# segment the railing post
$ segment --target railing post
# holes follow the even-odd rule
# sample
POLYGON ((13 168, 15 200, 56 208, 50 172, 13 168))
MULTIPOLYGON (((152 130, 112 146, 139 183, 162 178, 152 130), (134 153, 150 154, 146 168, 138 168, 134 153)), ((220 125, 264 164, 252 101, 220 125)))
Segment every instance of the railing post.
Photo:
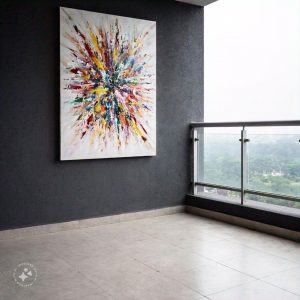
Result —
POLYGON ((245 189, 247 189, 248 183, 248 167, 247 148, 247 141, 248 143, 249 139, 247 139, 247 133, 245 129, 245 126, 243 126, 243 128, 241 131, 241 140, 240 138, 241 146, 241 205, 245 204, 244 203, 245 193, 245 189))
POLYGON ((192 147, 193 151, 192 156, 192 176, 193 192, 194 196, 197 192, 197 187, 196 183, 198 180, 198 132, 196 128, 192 128, 192 147))

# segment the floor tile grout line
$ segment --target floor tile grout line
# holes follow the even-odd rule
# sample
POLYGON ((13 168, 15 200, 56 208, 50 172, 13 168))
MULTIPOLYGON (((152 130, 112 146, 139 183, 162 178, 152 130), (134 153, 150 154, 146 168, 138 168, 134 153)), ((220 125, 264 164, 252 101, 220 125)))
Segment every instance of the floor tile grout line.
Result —
POLYGON ((254 247, 250 245, 250 246, 246 244, 234 241, 232 241, 233 243, 244 246, 245 247, 249 248, 258 252, 262 252, 262 253, 266 254, 279 258, 286 260, 290 262, 298 262, 295 260, 291 260, 287 258, 280 256, 270 252, 259 249, 254 247))
MULTIPOLYGON (((249 250, 253 250, 259 253, 248 254, 250 255, 263 254, 268 255, 272 257, 281 259, 291 263, 295 263, 295 261, 290 260, 286 258, 279 256, 269 252, 264 251, 260 249, 254 248, 250 246, 243 244, 237 243, 242 246, 251 249, 249 250)), ((300 264, 299 265, 300 267, 300 264)))
POLYGON ((286 272, 291 271, 295 269, 299 269, 300 271, 300 265, 298 266, 292 267, 288 269, 282 270, 276 273, 264 276, 261 278, 262 280, 268 277, 269 277, 279 274, 286 272))
MULTIPOLYGON (((299 297, 300 295, 300 293, 296 293, 292 291, 281 287, 275 284, 264 280, 264 278, 262 278, 259 280, 267 284, 280 289, 284 291, 288 292, 295 295, 299 297)), ((277 275, 278 273, 274 273, 276 274, 268 275, 270 276, 277 275)), ((288 271, 293 269, 290 269, 288 270, 283 271, 283 272, 288 271)), ((282 272, 278 272, 280 273, 282 272)))
MULTIPOLYGON (((223 266, 235 271, 240 273, 244 275, 246 275, 253 278, 258 280, 262 280, 262 278, 269 276, 271 276, 279 273, 280 271, 277 273, 277 272, 267 275, 263 277, 256 277, 253 275, 246 273, 243 272, 232 267, 225 265, 224 263, 215 261, 216 262, 223 266)), ((283 271, 283 272, 291 269, 289 269, 289 268, 281 271, 283 271)))
MULTIPOLYGON (((133 257, 130 256, 130 257, 146 266, 151 269, 157 272, 158 272, 164 277, 170 280, 175 281, 196 292, 205 297, 207 295, 202 294, 198 291, 186 285, 186 284, 179 281, 174 278, 166 277, 165 273, 163 273, 156 269, 146 264, 142 261, 133 257)), ((200 255, 198 254, 199 257, 202 257, 209 260, 213 263, 215 263, 227 268, 231 270, 242 274, 253 279, 252 281, 248 282, 248 283, 256 281, 260 279, 250 275, 231 268, 216 261, 210 258, 204 257, 206 256, 200 255)), ((194 267, 184 271, 187 272, 188 272, 195 269, 197 269, 200 267, 194 267)))
MULTIPOLYGON (((127 255, 128 257, 139 263, 140 263, 150 269, 154 271, 164 278, 171 281, 174 281, 179 282, 174 279, 175 278, 169 277, 167 277, 164 272, 163 274, 160 270, 158 270, 151 266, 145 263, 139 259, 135 257, 131 256, 128 253, 127 255)), ((191 290, 192 290, 200 295, 200 296, 206 296, 193 289, 187 286, 183 283, 179 283, 182 285, 191 290)))
MULTIPOLYGON (((163 273, 162 273, 154 268, 135 258, 131 257, 127 255, 125 256, 127 256, 134 261, 135 261, 146 267, 151 270, 156 272, 157 273, 165 279, 170 281, 174 281, 173 279, 168 277, 163 273)), ((96 282, 91 279, 87 277, 82 273, 79 271, 78 271, 80 274, 91 282, 98 287, 100 288, 102 287, 98 285, 97 282, 96 282)), ((195 292, 201 296, 206 298, 205 295, 204 295, 193 289, 184 285, 183 283, 179 283, 182 285, 186 288, 195 292)), ((103 290, 107 293, 113 298, 113 297, 109 292, 108 290, 103 290)), ((128 284, 128 287, 134 287, 132 286, 128 284)))
MULTIPOLYGON (((70 266, 74 269, 75 269, 77 273, 81 275, 81 276, 87 280, 97 288, 101 289, 102 291, 103 292, 104 292, 109 295, 109 298, 110 296, 113 300, 117 300, 111 295, 110 291, 106 290, 96 282, 94 281, 89 277, 88 277, 83 273, 72 265, 67 261, 66 261, 69 265, 70 266)), ((113 247, 109 246, 109 247, 113 249, 113 247)))
POLYGON ((274 254, 266 251, 260 250, 262 249, 255 248, 250 245, 250 246, 246 244, 238 242, 234 240, 231 240, 231 238, 226 238, 216 241, 210 241, 207 243, 216 243, 224 241, 227 241, 234 244, 243 246, 244 247, 248 248, 255 251, 264 253, 272 256, 286 260, 290 262, 296 262, 293 260, 291 260, 281 256, 277 255, 274 254))
POLYGON ((163 274, 161 271, 157 270, 154 268, 150 266, 149 266, 143 262, 138 260, 136 261, 138 261, 147 267, 153 270, 158 273, 164 278, 168 280, 173 282, 173 281, 178 283, 195 292, 201 296, 205 296, 204 297, 206 296, 202 294, 198 291, 192 288, 187 286, 183 283, 178 281, 175 279, 171 277, 167 277, 164 272, 163 274))
POLYGON ((257 279, 249 282, 241 283, 231 287, 221 290, 220 291, 207 294, 207 298, 208 297, 221 293, 225 292, 229 290, 234 289, 238 287, 239 287, 250 284, 255 282, 259 282, 261 280, 257 279))
POLYGON ((250 277, 255 280, 259 280, 261 279, 250 274, 242 272, 243 271, 238 270, 226 265, 219 261, 214 260, 214 262, 233 271, 240 273, 243 275, 247 275, 245 276, 250 277))
MULTIPOLYGON (((214 259, 198 253, 194 252, 197 256, 202 257, 206 259, 211 261, 212 262, 220 265, 227 268, 240 273, 244 275, 246 275, 255 279, 259 279, 252 275, 245 273, 242 272, 231 267, 224 264, 220 261, 214 259)), ((197 267, 193 267, 195 268, 191 268, 190 270, 199 268, 197 267)))
MULTIPOLYGON (((207 297, 216 293, 207 294, 207 295, 201 293, 195 289, 194 289, 187 285, 183 282, 181 282, 175 278, 171 278, 171 280, 176 281, 176 282, 181 284, 190 289, 198 293, 202 296, 207 297)), ((256 281, 260 281, 258 280, 260 279, 252 277, 253 281, 252 279, 251 281, 245 283, 237 284, 237 285, 220 291, 216 292, 217 293, 233 288, 237 287, 238 286, 251 283, 256 281)), ((188 272, 197 269, 199 269, 199 267, 194 267, 184 272, 188 272)), ((247 275, 245 274, 241 273, 243 274, 242 275, 247 275)), ((204 265, 202 266, 206 266, 208 265, 204 265)), ((248 275, 246 276, 250 277, 252 276, 248 276, 248 275)), ((238 271, 237 271, 237 272, 242 273, 238 271)), ((217 263, 216 261, 215 263, 217 263)), ((233 270, 235 271, 237 270, 233 270)))
POLYGON ((174 281, 176 281, 176 282, 181 284, 187 288, 193 290, 193 291, 198 293, 202 296, 206 298, 207 298, 208 295, 203 294, 201 293, 197 290, 191 287, 186 284, 179 281, 175 279, 171 279, 174 281))
POLYGON ((109 291, 107 291, 100 286, 90 278, 88 277, 83 273, 79 270, 77 270, 77 274, 78 273, 84 278, 88 281, 94 286, 97 288, 101 289, 103 293, 104 292, 107 293, 111 296, 108 292, 109 291))

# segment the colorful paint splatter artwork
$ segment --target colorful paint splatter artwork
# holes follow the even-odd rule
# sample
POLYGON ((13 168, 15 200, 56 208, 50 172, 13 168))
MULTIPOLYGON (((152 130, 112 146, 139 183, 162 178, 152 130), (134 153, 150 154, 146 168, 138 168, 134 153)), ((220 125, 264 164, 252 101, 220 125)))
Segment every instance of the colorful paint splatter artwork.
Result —
POLYGON ((61 76, 61 159, 65 160, 139 156, 152 156, 156 154, 156 22, 130 18, 60 7, 60 64, 61 76))

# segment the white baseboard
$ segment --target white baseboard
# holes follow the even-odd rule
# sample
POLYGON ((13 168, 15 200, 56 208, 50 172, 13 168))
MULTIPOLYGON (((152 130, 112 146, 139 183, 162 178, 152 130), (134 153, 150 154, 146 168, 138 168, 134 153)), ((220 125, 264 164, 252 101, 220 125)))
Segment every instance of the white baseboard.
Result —
POLYGON ((26 237, 57 232, 83 228, 123 222, 134 220, 154 217, 185 212, 209 218, 247 228, 296 241, 300 242, 300 232, 298 232, 245 219, 217 212, 194 207, 181 205, 182 206, 176 206, 158 209, 144 211, 125 213, 116 215, 93 218, 59 223, 35 226, 15 229, 0 231, 0 240, 5 240, 26 237))
POLYGON ((184 212, 186 206, 182 205, 180 206, 176 206, 157 209, 144 211, 125 213, 116 215, 93 218, 52 224, 42 225, 22 228, 7 230, 0 231, 0 240, 3 240, 19 238, 31 236, 51 233, 63 231, 83 228, 116 223, 129 221, 134 220, 154 217, 184 212))
POLYGON ((295 231, 266 224, 250 220, 213 211, 195 207, 191 206, 186 206, 186 212, 189 213, 209 218, 239 226, 262 232, 273 235, 300 242, 300 232, 295 231))

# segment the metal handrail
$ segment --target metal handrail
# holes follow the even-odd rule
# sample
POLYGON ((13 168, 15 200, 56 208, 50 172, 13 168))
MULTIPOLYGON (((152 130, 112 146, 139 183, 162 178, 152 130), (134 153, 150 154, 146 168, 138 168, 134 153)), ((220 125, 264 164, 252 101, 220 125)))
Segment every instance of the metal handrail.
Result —
MULTIPOLYGON (((275 198, 280 199, 297 202, 300 202, 300 197, 291 196, 287 195, 273 193, 269 192, 265 192, 257 190, 251 189, 244 189, 244 193, 247 194, 257 195, 267 197, 275 198)), ((195 182, 196 187, 197 186, 201 186, 215 188, 237 192, 241 192, 243 190, 240 188, 224 185, 215 184, 204 182, 195 182)))
POLYGON ((212 188, 218 188, 231 191, 241 192, 241 188, 237 188, 232 186, 223 185, 215 184, 204 182, 197 182, 199 181, 195 182, 195 185, 211 187, 212 188))
POLYGON ((245 189, 244 192, 250 194, 262 196, 267 197, 275 198, 280 199, 297 202, 300 202, 300 197, 291 196, 287 195, 280 194, 268 192, 264 192, 251 189, 245 189))
POLYGON ((266 126, 300 126, 300 120, 279 120, 275 121, 248 121, 228 122, 194 122, 190 123, 190 127, 192 128, 211 127, 245 127, 266 126))

